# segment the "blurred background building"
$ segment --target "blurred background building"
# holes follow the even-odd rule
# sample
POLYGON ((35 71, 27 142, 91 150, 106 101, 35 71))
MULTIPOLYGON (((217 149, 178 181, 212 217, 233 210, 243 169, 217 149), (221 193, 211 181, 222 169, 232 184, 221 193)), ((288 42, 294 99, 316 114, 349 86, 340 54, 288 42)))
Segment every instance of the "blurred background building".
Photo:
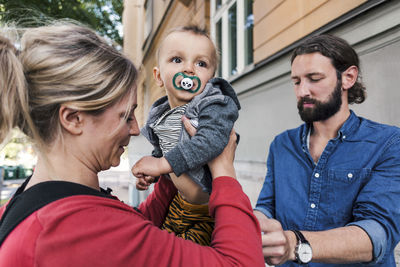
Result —
MULTIPOLYGON (((242 107, 235 129, 241 136, 235 162, 239 180, 254 205, 262 185, 266 171, 266 161, 269 145, 275 136, 286 129, 297 127, 301 122, 297 114, 296 101, 290 76, 290 52, 305 38, 317 34, 328 33, 344 38, 355 47, 361 58, 361 71, 368 95, 367 100, 362 104, 351 107, 357 114, 380 122, 400 126, 400 109, 398 105, 400 94, 398 87, 400 81, 400 1, 368 0, 192 0, 125 0, 123 17, 124 35, 124 50, 140 68, 140 77, 138 83, 138 108, 136 114, 141 127, 145 123, 151 103, 166 93, 153 82, 152 70, 156 63, 156 50, 161 40, 171 28, 188 24, 195 24, 208 28, 221 53, 221 58, 218 74, 231 82, 239 97, 242 107)), ((143 155, 149 155, 152 149, 143 137, 132 139, 129 152, 130 166, 143 155)), ((138 193, 130 186, 131 204, 135 205, 145 197, 146 193, 138 193)))

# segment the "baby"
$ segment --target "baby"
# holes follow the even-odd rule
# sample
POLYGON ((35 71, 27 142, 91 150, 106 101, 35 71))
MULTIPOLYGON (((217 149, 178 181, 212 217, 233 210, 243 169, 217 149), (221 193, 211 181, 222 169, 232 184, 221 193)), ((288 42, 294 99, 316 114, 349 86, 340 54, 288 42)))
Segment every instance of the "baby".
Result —
POLYGON ((221 153, 228 142, 230 133, 234 123, 237 119, 240 105, 235 92, 228 82, 220 78, 213 78, 217 67, 218 55, 215 46, 206 32, 195 26, 175 28, 163 40, 157 52, 158 66, 153 69, 153 74, 158 86, 165 88, 167 95, 159 99, 152 105, 146 125, 142 130, 142 134, 147 138, 154 147, 152 156, 143 157, 132 168, 133 174, 138 178, 136 186, 140 190, 147 189, 153 178, 168 173, 178 190, 177 194, 170 204, 169 210, 162 228, 186 239, 205 245, 209 245, 213 228, 213 220, 209 215, 207 204, 211 190, 212 179, 206 164, 221 153), (191 124, 198 130, 194 136, 190 137, 182 125, 183 119, 189 119, 191 124))

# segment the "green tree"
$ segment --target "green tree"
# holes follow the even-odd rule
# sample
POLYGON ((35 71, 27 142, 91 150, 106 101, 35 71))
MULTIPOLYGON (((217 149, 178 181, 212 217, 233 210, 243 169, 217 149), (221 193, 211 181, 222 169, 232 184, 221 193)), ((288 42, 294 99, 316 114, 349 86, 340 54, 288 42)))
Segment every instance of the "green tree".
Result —
POLYGON ((120 32, 122 22, 123 0, 0 0, 0 20, 5 21, 14 21, 23 26, 36 26, 49 18, 52 19, 64 19, 66 18, 75 20, 87 25, 94 29, 100 34, 109 38, 119 45, 122 45, 122 36, 120 32))

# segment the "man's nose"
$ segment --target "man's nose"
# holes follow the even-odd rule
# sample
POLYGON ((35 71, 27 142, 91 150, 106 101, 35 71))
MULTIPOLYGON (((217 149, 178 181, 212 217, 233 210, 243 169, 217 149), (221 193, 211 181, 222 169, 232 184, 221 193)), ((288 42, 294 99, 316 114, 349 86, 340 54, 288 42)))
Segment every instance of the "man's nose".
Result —
POLYGON ((295 88, 297 96, 300 97, 310 96, 310 93, 309 86, 306 82, 302 81, 297 85, 296 84, 296 88, 295 88))

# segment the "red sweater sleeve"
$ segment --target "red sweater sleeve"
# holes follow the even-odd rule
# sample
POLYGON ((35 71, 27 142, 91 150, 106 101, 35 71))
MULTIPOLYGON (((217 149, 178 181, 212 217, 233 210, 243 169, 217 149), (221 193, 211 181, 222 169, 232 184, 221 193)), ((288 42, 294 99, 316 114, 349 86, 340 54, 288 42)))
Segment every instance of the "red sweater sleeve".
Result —
POLYGON ((139 205, 139 210, 148 220, 152 221, 155 225, 160 227, 164 221, 168 210, 169 205, 173 198, 177 192, 177 190, 172 181, 165 177, 161 176, 158 182, 155 184, 153 192, 146 198, 146 200, 139 205))
POLYGON ((224 266, 265 266, 264 258, 262 253, 261 232, 258 221, 253 214, 252 208, 249 200, 242 190, 241 186, 235 179, 228 177, 219 177, 213 181, 213 188, 209 204, 210 212, 211 216, 215 218, 215 228, 212 237, 211 247, 213 247, 219 256, 223 256, 224 266))

